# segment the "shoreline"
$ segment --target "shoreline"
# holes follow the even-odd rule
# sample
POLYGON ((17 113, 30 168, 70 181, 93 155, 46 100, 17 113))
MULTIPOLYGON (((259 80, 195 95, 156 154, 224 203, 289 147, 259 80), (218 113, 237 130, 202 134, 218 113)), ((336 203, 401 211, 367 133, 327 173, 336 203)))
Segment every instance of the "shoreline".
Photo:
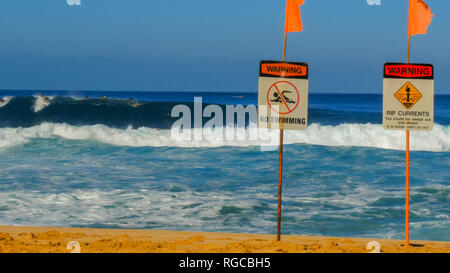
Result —
POLYGON ((403 240, 368 238, 325 237, 317 236, 282 235, 280 243, 276 241, 276 235, 266 234, 249 234, 182 231, 153 230, 112 229, 90 228, 37 227, 21 226, 0 226, 0 253, 68 253, 72 251, 66 247, 70 241, 78 242, 82 253, 368 253, 372 251, 367 248, 367 244, 372 241, 379 242, 382 253, 450 253, 450 242, 411 240, 411 247, 405 247, 403 240))

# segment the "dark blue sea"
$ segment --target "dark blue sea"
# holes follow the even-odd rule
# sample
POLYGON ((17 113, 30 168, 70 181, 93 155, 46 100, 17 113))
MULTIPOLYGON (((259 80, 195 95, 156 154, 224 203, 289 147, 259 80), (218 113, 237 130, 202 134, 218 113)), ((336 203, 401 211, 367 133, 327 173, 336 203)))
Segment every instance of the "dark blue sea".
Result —
MULTIPOLYGON (((253 119, 247 118, 244 127, 234 128, 245 133, 243 139, 210 139, 174 140, 171 134, 173 125, 179 118, 171 114, 176 105, 184 105, 194 113, 194 97, 201 98, 203 109, 212 104, 225 111, 227 105, 243 105, 250 108, 257 103, 257 93, 177 92, 128 92, 14 91, 2 90, 0 94, 0 201, 0 225, 56 226, 179 230, 248 233, 276 233, 278 178, 278 150, 263 149, 263 140, 248 138, 253 119)), ((282 234, 388 238, 403 238, 405 195, 405 131, 385 131, 381 126, 382 94, 309 94, 309 128, 305 131, 285 131, 282 234)), ((450 95, 435 95, 435 124, 432 132, 411 132, 411 240, 450 240, 450 95)), ((212 117, 202 117, 203 124, 212 117)))

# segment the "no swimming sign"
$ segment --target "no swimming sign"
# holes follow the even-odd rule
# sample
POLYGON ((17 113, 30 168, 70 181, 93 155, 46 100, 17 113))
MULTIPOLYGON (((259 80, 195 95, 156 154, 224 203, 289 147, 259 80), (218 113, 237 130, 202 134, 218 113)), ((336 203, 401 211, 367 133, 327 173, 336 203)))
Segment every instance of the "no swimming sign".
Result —
POLYGON ((258 93, 258 126, 265 128, 276 128, 292 130, 303 130, 307 128, 308 100, 308 65, 304 63, 273 61, 261 61, 260 64, 258 93))

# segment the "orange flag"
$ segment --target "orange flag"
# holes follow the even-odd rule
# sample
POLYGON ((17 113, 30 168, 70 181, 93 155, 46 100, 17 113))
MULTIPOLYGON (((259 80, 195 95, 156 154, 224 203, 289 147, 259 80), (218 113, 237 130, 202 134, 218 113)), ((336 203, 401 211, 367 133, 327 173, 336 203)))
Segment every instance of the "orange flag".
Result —
POLYGON ((428 5, 422 0, 409 0, 409 26, 408 35, 410 36, 418 34, 427 34, 427 29, 434 15, 428 5))
POLYGON ((303 31, 303 27, 300 14, 300 10, 299 6, 303 5, 305 0, 287 0, 286 12, 285 25, 285 33, 290 32, 292 32, 303 31))

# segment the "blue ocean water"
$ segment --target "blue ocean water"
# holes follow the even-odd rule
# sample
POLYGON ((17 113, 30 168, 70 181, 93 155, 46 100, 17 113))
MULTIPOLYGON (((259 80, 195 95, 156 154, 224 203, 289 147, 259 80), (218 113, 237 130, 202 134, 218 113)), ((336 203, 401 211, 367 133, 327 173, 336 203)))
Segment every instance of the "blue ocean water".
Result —
MULTIPOLYGON (((178 119, 170 116, 171 108, 181 103, 191 107, 195 97, 201 97, 204 104, 237 105, 255 105, 257 100, 256 93, 134 92, 0 91, 0 178, 0 225, 62 226, 155 229, 257 233, 276 233, 278 150, 262 151, 259 140, 230 140, 173 141, 170 126, 178 119), (40 94, 50 97, 47 102, 40 94)), ((404 156, 405 138, 403 131, 384 131, 381 125, 382 96, 374 94, 310 94, 309 127, 306 131, 285 131, 283 202, 283 234, 392 238, 403 238, 404 222, 404 156)), ((432 132, 411 132, 411 239, 450 241, 450 95, 436 95, 435 100, 435 126, 432 132)))

